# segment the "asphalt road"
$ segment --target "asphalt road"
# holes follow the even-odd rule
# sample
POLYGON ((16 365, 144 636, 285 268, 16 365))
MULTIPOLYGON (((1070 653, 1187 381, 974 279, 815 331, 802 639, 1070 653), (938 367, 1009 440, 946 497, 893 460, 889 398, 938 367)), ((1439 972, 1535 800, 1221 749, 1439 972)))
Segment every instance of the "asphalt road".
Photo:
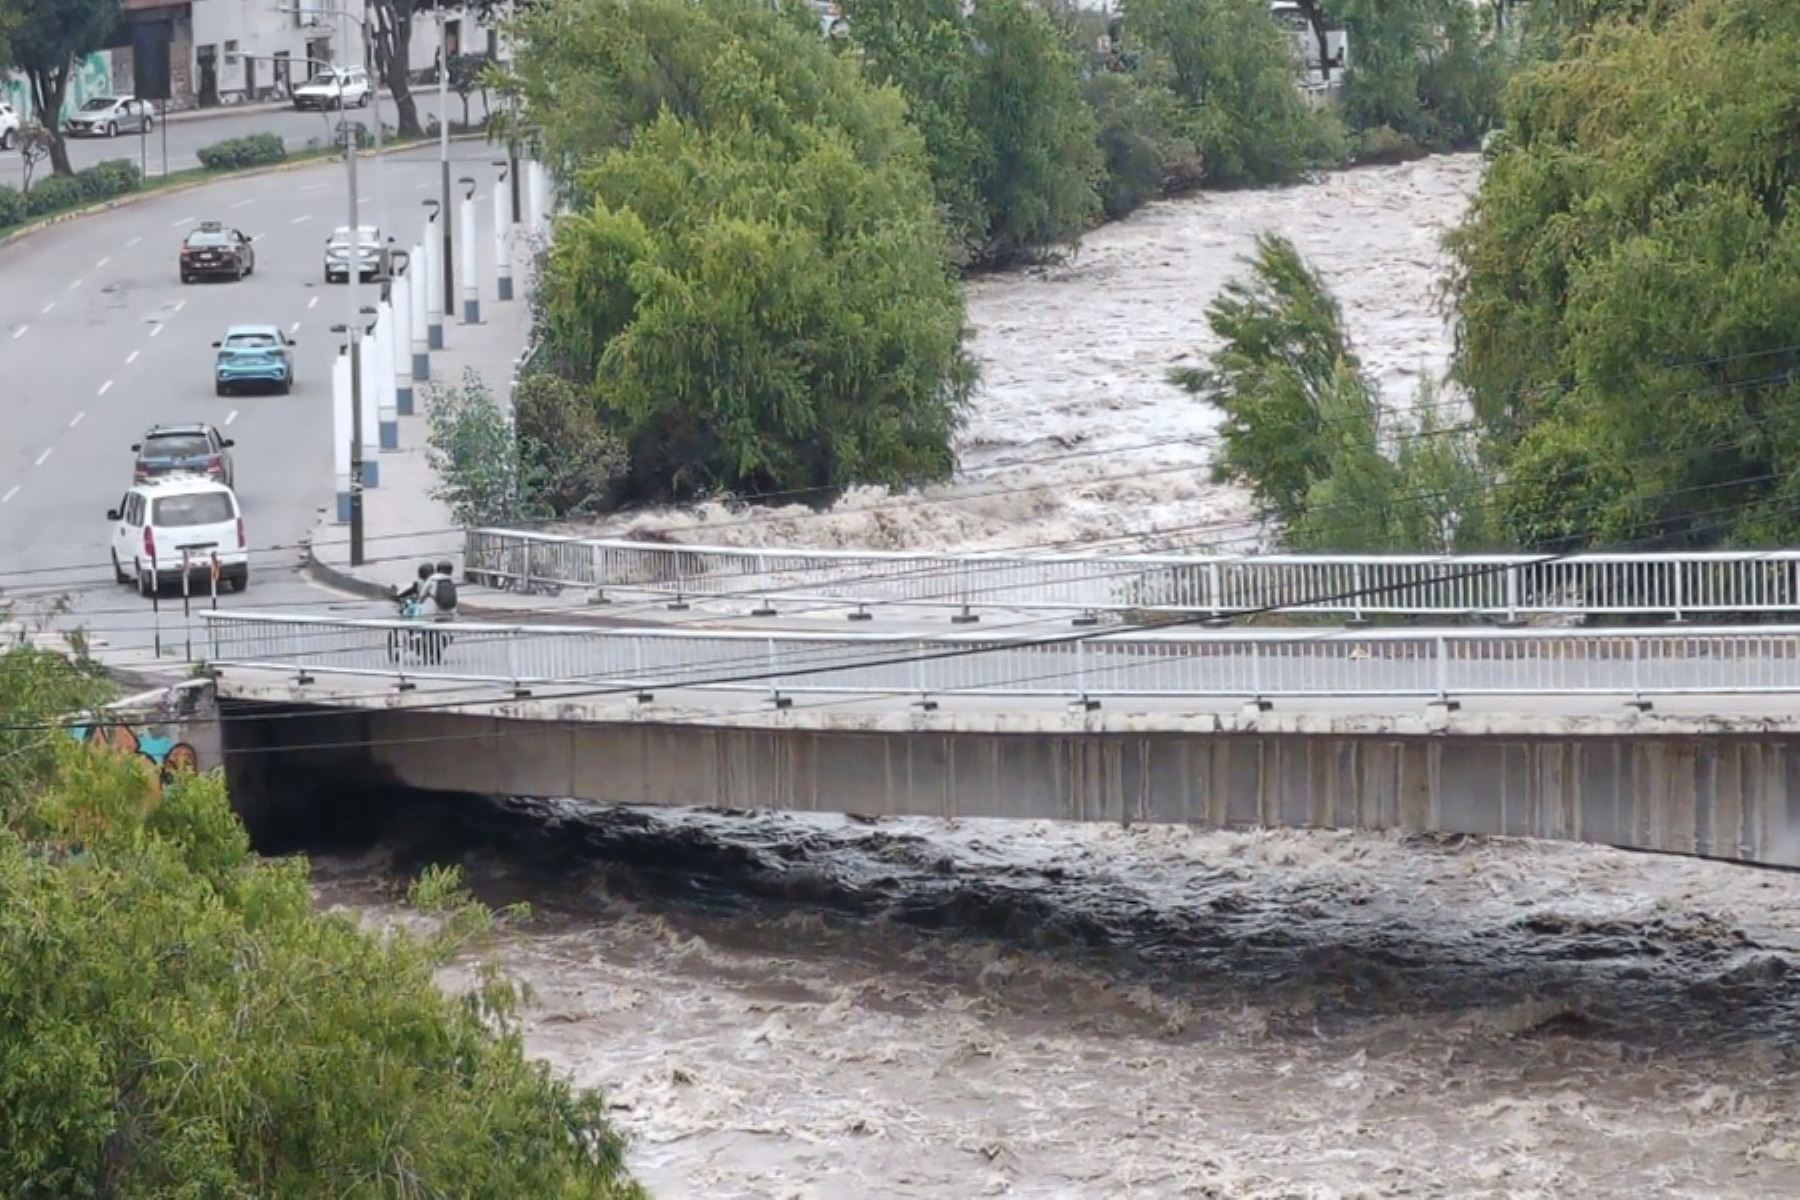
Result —
MULTIPOLYGON (((198 150, 226 139, 261 133, 278 133, 291 152, 303 151, 311 143, 328 144, 340 118, 371 128, 373 114, 379 106, 388 129, 397 127, 397 113, 391 101, 383 96, 380 105, 338 113, 298 112, 291 108, 256 108, 243 112, 213 110, 197 115, 181 114, 166 124, 167 170, 181 170, 199 166, 198 150)), ((67 141, 73 166, 80 170, 106 160, 124 158, 138 164, 149 177, 164 174, 164 128, 161 124, 148 135, 122 134, 115 138, 71 138, 67 141)), ((17 151, 0 153, 0 184, 22 187, 24 162, 17 151)), ((417 98, 420 120, 426 123, 439 112, 434 88, 417 98)), ((454 93, 448 98, 452 119, 461 122, 462 105, 454 93)), ((471 99, 471 116, 479 120, 482 111, 479 96, 471 99)), ((47 161, 34 168, 34 179, 44 178, 49 172, 47 161)))
MULTIPOLYGON (((322 249, 331 229, 346 222, 343 164, 323 163, 143 201, 53 227, 0 249, 0 601, 39 611, 56 595, 68 595, 71 617, 117 648, 150 641, 151 605, 111 579, 107 509, 116 505, 131 480, 132 445, 153 422, 208 421, 235 439, 237 487, 252 546, 251 587, 242 595, 221 598, 221 607, 327 606, 343 600, 298 575, 299 544, 334 498, 329 370, 339 345, 329 326, 346 321, 347 288, 321 281, 322 249), (211 343, 233 323, 277 323, 297 338, 296 387, 291 395, 213 396, 211 343), (184 231, 203 218, 224 220, 256 238, 257 272, 246 281, 181 285, 175 259, 184 231)), ((405 246, 419 236, 422 197, 435 196, 440 172, 434 150, 419 149, 360 165, 364 221, 380 221, 375 176, 384 172, 392 231, 405 246)), ((482 181, 481 202, 494 176, 485 145, 452 144, 455 170, 482 181)), ((374 616, 392 610, 357 602, 336 610, 374 616)), ((362 287, 359 303, 374 303, 374 288, 362 287)), ((163 598, 164 621, 180 600, 163 598)))

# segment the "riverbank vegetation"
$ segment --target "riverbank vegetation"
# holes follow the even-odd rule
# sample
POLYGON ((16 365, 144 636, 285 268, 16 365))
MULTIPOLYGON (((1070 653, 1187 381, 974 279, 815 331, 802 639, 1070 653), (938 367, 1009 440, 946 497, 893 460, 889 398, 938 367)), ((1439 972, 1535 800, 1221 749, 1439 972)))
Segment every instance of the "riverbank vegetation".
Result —
POLYGON ((1791 216, 1800 183, 1800 8, 1740 0, 1601 3, 1541 6, 1541 26, 1563 37, 1511 81, 1489 169, 1467 219, 1451 238, 1456 345, 1452 376, 1470 419, 1450 421, 1422 396, 1410 429, 1401 414, 1380 412, 1342 334, 1334 302, 1287 245, 1266 241, 1248 273, 1207 314, 1225 349, 1180 381, 1225 414, 1219 475, 1245 483, 1287 542, 1301 549, 1662 548, 1791 544, 1800 527, 1800 303, 1800 229, 1791 216), (1417 517, 1396 521, 1400 505, 1417 517))
POLYGON ((257 860, 215 774, 160 773, 141 755, 77 742, 63 723, 68 714, 100 706, 109 690, 97 671, 19 645, 0 655, 0 1010, 0 1193, 9 1196, 416 1196, 637 1198, 597 1096, 568 1087, 522 1054, 512 987, 490 970, 475 994, 459 1000, 437 990, 433 974, 452 957, 478 953, 495 916, 463 898, 452 873, 427 874, 409 898, 431 933, 365 931, 347 916, 316 911, 304 862, 257 860))
MULTIPOLYGON (((1352 161, 1366 144, 1381 158, 1474 142, 1495 114, 1503 51, 1460 0, 1324 0, 1321 20, 1360 25, 1372 42, 1367 67, 1352 66, 1342 108, 1304 96, 1291 33, 1272 20, 1266 0, 1129 0, 1116 20, 1058 0, 844 0, 847 37, 824 37, 811 5, 760 0, 543 0, 523 9, 510 28, 520 47, 502 91, 518 105, 506 136, 532 141, 553 165, 571 207, 543 261, 537 368, 579 387, 592 417, 564 428, 612 437, 625 448, 618 475, 597 488, 613 502, 685 501, 708 495, 826 500, 850 484, 910 485, 942 478, 954 468, 953 440, 973 385, 958 274, 1059 254, 1095 223, 1184 187, 1278 184, 1352 161)), ((551 510, 596 503, 565 486, 551 510)))

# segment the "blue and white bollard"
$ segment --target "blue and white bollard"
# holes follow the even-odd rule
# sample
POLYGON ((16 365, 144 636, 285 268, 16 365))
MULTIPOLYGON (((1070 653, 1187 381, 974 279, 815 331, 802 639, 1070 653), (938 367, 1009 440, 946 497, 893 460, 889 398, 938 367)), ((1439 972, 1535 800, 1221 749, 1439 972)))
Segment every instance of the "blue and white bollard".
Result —
POLYGON ((511 227, 508 197, 510 189, 506 186, 504 170, 500 182, 496 183, 492 193, 494 238, 497 279, 497 299, 503 302, 513 300, 514 296, 510 247, 511 243, 511 227))
POLYGON ((411 301, 412 297, 410 262, 407 275, 398 280, 390 292, 390 302, 392 313, 390 347, 393 378, 395 417, 404 417, 413 415, 413 370, 411 301))
POLYGON ((380 450, 380 400, 384 381, 389 378, 390 373, 380 361, 379 348, 373 335, 364 334, 359 348, 362 447, 362 482, 365 490, 378 488, 380 484, 379 454, 380 450))
POLYGON ((347 353, 341 350, 332 365, 331 384, 333 410, 332 433, 336 503, 336 524, 346 524, 350 521, 351 498, 351 458, 352 424, 350 363, 347 353))
POLYGON ((463 196, 459 204, 460 230, 460 270, 462 282, 463 322, 469 325, 477 325, 481 323, 477 243, 477 220, 473 181, 468 181, 469 189, 463 196))
POLYGON ((430 376, 429 298, 430 286, 430 272, 425 243, 415 243, 408 266, 411 363, 411 378, 416 382, 427 381, 430 376))
MULTIPOLYGON (((445 266, 442 251, 437 238, 432 237, 433 231, 428 225, 425 238, 425 255, 427 266, 426 306, 428 333, 428 349, 433 350, 443 349, 444 345, 443 283, 445 266)), ((443 214, 435 219, 450 220, 449 214, 443 214)))
POLYGON ((372 364, 378 391, 378 444, 380 452, 396 451, 399 445, 398 432, 397 391, 394 367, 395 356, 394 321, 393 307, 389 301, 379 304, 373 340, 377 349, 372 364))

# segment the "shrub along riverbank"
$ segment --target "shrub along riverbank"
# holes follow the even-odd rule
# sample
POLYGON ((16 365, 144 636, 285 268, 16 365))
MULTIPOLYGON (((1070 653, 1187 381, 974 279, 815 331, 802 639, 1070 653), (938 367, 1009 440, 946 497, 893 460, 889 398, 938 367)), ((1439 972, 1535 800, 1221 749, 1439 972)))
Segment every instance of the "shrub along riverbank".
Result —
POLYGON ((94 669, 15 645, 0 655, 0 1010, 0 1193, 9 1196, 386 1196, 551 1197, 642 1200, 621 1167, 621 1142, 607 1125, 599 1096, 570 1088, 524 1055, 513 1014, 517 993, 490 970, 475 994, 458 1000, 437 990, 433 973, 451 958, 478 955, 496 916, 466 900, 452 874, 427 872, 409 898, 430 933, 362 930, 349 917, 316 911, 303 861, 256 859, 216 777, 177 773, 163 782, 144 758, 77 743, 60 722, 103 701, 108 688, 94 669))
POLYGON ((1187 186, 1263 186, 1355 160, 1361 147, 1382 158, 1471 143, 1492 121, 1511 41, 1488 36, 1465 0, 1322 0, 1311 7, 1370 42, 1367 67, 1353 67, 1342 107, 1309 105, 1299 89, 1289 36, 1271 20, 1266 0, 1129 0, 1119 21, 1055 0, 844 0, 848 38, 822 38, 811 5, 750 0, 540 0, 513 22, 519 53, 501 90, 519 105, 512 135, 537 144, 554 167, 573 207, 543 265, 537 367, 573 384, 587 413, 565 427, 622 444, 619 474, 587 494, 516 498, 513 509, 564 512, 608 502, 687 501, 705 495, 825 500, 851 484, 911 485, 945 477, 955 466, 953 439, 974 384, 958 278, 963 271, 1032 260, 1064 249, 1095 223, 1187 186))

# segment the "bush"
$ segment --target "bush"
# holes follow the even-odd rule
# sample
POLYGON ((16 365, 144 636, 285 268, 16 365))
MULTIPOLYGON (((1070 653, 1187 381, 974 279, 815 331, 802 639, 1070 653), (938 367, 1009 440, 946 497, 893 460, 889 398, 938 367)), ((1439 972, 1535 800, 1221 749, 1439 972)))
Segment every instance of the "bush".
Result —
POLYGON ((450 507, 454 523, 465 526, 518 524, 522 519, 521 472, 518 443, 513 430, 479 373, 466 369, 461 385, 435 386, 427 399, 428 434, 428 459, 439 481, 430 494, 450 507))
POLYGON ((18 224, 26 218, 27 210, 25 199, 16 189, 6 185, 0 185, 0 228, 18 224))
POLYGON ((603 506, 626 471, 626 454, 622 443, 601 424, 593 399, 573 383, 548 373, 533 373, 520 381, 515 400, 515 422, 524 487, 533 509, 542 511, 542 515, 562 517, 592 512, 603 506))
POLYGON ((29 216, 38 216, 50 214, 79 206, 84 198, 81 186, 74 177, 54 176, 35 185, 25 200, 29 216))
POLYGON ((75 177, 84 200, 91 202, 103 200, 136 191, 140 185, 141 179, 138 166, 125 158, 106 161, 76 173, 75 177))
POLYGON ((199 149, 197 156, 205 169, 219 171, 240 169, 253 166, 277 163, 285 160, 287 156, 285 144, 277 134, 257 134, 222 141, 199 149))
POLYGON ((597 1095, 569 1087, 524 1055, 516 1016, 519 994, 485 962, 495 915, 466 900, 456 872, 430 869, 408 891, 414 924, 375 931, 316 908, 303 860, 256 858, 218 777, 173 770, 165 782, 142 755, 78 743, 57 725, 98 681, 51 654, 17 647, 0 655, 0 709, 17 728, 0 738, 0 1011, 0 1195, 12 1197, 448 1196, 642 1200, 621 1169, 622 1146, 597 1095), (478 982, 467 997, 444 995, 434 977, 457 956, 473 955, 478 982))
POLYGON ((1364 131, 1357 137, 1354 158, 1357 163, 1363 165, 1389 164, 1409 161, 1424 156, 1428 150, 1386 124, 1364 131))

